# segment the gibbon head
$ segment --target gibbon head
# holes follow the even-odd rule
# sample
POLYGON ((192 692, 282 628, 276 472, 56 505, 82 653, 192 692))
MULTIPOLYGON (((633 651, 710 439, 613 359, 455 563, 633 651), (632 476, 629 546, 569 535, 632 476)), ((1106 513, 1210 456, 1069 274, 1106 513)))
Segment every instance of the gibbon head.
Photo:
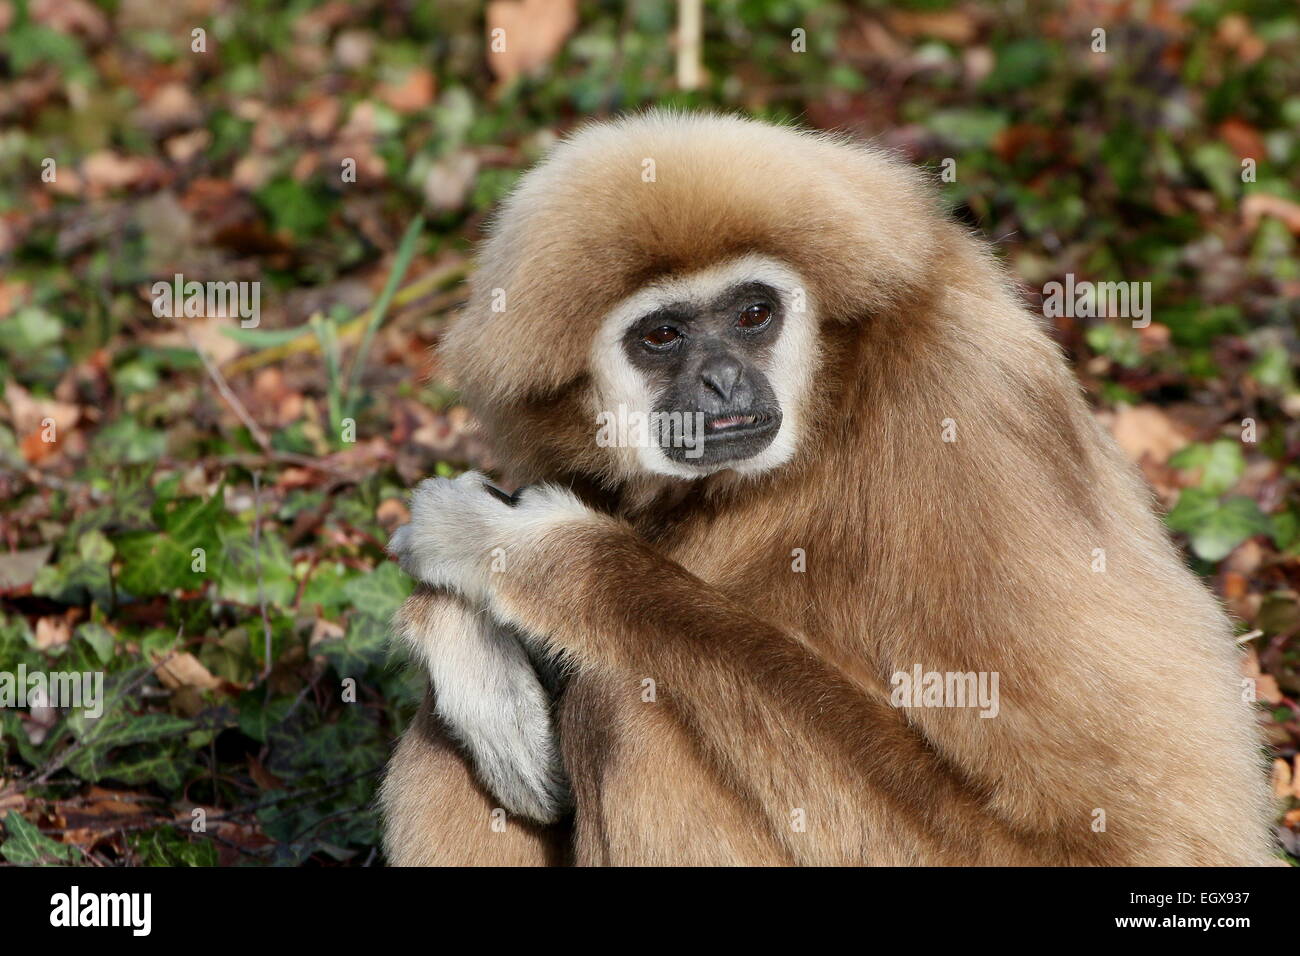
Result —
POLYGON ((760 474, 793 460, 826 428, 836 373, 825 373, 827 329, 860 328, 925 300, 943 223, 914 170, 850 140, 732 117, 653 112, 581 129, 527 174, 503 205, 481 250, 467 308, 447 332, 440 348, 441 364, 483 424, 505 464, 523 481, 584 475, 612 485, 648 475, 694 479, 725 471, 760 474))

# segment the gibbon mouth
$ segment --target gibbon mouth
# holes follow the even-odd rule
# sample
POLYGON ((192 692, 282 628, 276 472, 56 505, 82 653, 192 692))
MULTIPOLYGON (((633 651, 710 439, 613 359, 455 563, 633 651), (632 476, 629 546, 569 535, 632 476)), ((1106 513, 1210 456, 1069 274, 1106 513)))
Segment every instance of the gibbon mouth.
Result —
POLYGON ((729 435, 761 431, 769 427, 771 423, 771 417, 758 413, 745 413, 741 414, 721 415, 707 417, 705 421, 705 434, 714 434, 725 433, 729 435))

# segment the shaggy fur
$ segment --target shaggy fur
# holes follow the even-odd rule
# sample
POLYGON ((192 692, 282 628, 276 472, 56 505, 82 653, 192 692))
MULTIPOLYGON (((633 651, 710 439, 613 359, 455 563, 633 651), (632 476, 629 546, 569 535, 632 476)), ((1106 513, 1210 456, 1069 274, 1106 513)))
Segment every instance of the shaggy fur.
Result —
MULTIPOLYGON (((1211 594, 1185 567, 1152 510, 1149 490, 1090 414, 1060 354, 982 245, 944 217, 914 170, 846 140, 731 118, 654 113, 585 129, 555 149, 505 203, 474 278, 470 307, 445 337, 441 358, 516 479, 571 488, 583 501, 547 489, 551 510, 517 522, 460 492, 431 497, 410 533, 459 599, 519 629, 535 647, 567 661, 574 675, 558 706, 559 742, 577 806, 571 831, 558 831, 578 864, 1249 864, 1269 861, 1268 802, 1251 704, 1244 702, 1231 626, 1211 594), (608 407, 587 364, 603 320, 642 286, 755 254, 784 264, 803 280, 817 326, 819 363, 789 463, 753 476, 724 471, 691 481, 648 474, 594 441, 594 411, 608 407), (913 669, 1000 674, 1000 714, 982 720, 974 709, 890 706, 889 675, 913 669), (419 537, 422 526, 460 539, 453 550, 419 537), (509 553, 505 573, 483 572, 494 547, 509 553), (645 158, 654 159, 655 182, 641 181, 645 158), (806 572, 791 568, 795 548, 806 553, 806 572), (1093 571, 1095 548, 1105 549, 1106 571, 1093 571), (955 423, 957 441, 942 441, 945 420, 955 423)), ((384 788, 390 861, 420 863, 493 859, 481 822, 485 798, 463 799, 468 780, 421 722, 405 735, 384 788)), ((502 850, 499 862, 547 862, 546 853, 502 850)))

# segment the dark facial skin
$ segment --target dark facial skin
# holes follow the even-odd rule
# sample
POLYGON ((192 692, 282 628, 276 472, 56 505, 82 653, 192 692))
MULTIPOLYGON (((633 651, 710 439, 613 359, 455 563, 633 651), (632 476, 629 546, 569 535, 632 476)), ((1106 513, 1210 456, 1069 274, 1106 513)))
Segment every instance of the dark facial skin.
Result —
MULTIPOLYGON (((776 291, 761 283, 751 282, 734 286, 706 305, 673 304, 642 317, 626 331, 622 345, 633 366, 643 375, 660 401, 654 411, 704 415, 703 452, 686 447, 680 439, 680 424, 674 420, 670 437, 661 440, 665 454, 673 461, 708 467, 753 457, 770 445, 780 426, 781 410, 766 374, 784 319, 776 291)), ((701 433, 697 430, 690 435, 698 442, 701 433)))

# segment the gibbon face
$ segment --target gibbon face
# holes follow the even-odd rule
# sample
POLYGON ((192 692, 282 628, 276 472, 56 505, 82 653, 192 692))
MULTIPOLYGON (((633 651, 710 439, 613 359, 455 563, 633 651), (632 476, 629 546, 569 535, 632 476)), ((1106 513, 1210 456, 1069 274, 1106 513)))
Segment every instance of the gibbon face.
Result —
POLYGON ((795 451, 807 383, 816 366, 815 327, 799 277, 783 264, 751 254, 701 271, 655 281, 618 305, 604 320, 590 359, 595 379, 591 399, 597 416, 640 414, 653 424, 644 440, 622 451, 629 469, 639 468, 652 474, 694 479, 728 467, 742 473, 756 473, 786 462, 795 451))

